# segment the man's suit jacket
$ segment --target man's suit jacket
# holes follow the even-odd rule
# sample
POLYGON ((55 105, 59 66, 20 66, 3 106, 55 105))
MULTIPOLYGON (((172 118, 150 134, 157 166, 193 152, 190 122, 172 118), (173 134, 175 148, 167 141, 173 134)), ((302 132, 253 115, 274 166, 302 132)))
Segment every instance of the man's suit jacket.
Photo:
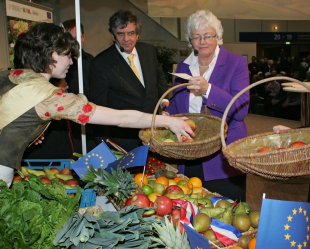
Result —
MULTIPOLYGON (((89 100, 98 105, 121 110, 136 110, 152 114, 159 99, 168 88, 165 76, 157 60, 156 50, 152 45, 144 43, 137 43, 136 48, 140 61, 145 87, 145 89, 128 64, 118 51, 114 45, 97 55, 90 65, 90 74, 89 78, 90 86, 90 93, 89 100)), ((142 143, 138 137, 138 129, 119 128, 110 126, 112 127, 95 127, 95 136, 100 139, 100 137, 109 138, 126 150, 130 150, 138 146, 142 143)))
MULTIPOLYGON (((203 98, 203 103, 201 107, 202 112, 205 104, 213 115, 222 118, 224 112, 227 106, 233 97, 242 90, 249 85, 249 80, 248 67, 246 59, 239 55, 229 52, 220 45, 220 50, 215 67, 212 73, 209 81, 212 85, 208 99, 203 98)), ((244 119, 248 112, 249 98, 249 92, 246 92, 236 100, 230 109, 227 116, 228 132, 226 142, 228 144, 239 139, 247 136, 246 126, 244 120, 244 119)), ((241 174, 241 172, 228 165, 227 161, 224 159, 223 155, 220 151, 203 159, 204 180, 209 180, 222 179, 241 174)), ((185 86, 174 90, 174 95, 170 102, 169 106, 166 110, 170 115, 180 113, 189 113, 189 99, 190 93, 185 86)), ((178 64, 177 73, 185 73, 192 75, 188 64, 182 62, 178 64)), ((186 81, 180 78, 176 78, 175 84, 185 83, 186 81)), ((179 172, 183 173, 185 168, 183 164, 182 166, 179 166, 179 172)))

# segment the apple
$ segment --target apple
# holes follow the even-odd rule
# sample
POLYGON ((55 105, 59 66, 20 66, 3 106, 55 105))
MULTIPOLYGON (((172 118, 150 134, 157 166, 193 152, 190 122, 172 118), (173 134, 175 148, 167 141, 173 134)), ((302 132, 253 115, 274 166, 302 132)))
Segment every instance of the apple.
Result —
POLYGON ((54 178, 54 179, 51 180, 53 181, 57 181, 63 184, 65 184, 65 181, 62 179, 58 178, 54 178))
POLYGON ((256 152, 260 153, 265 152, 273 150, 272 148, 267 147, 263 147, 256 152))
POLYGON ((79 182, 75 179, 70 179, 64 182, 66 183, 64 184, 75 187, 79 186, 79 182))
POLYGON ((167 139, 163 140, 163 142, 176 142, 174 140, 170 139, 167 139))
POLYGON ((18 173, 17 175, 14 175, 13 179, 16 180, 14 179, 19 180, 23 180, 23 179, 18 173))
POLYGON ((292 143, 289 145, 289 148, 297 147, 305 145, 307 145, 307 144, 301 141, 297 141, 292 143))
POLYGON ((149 207, 154 207, 154 202, 150 201, 149 207))
POLYGON ((188 119, 184 121, 187 122, 192 130, 193 131, 195 131, 196 127, 196 125, 194 121, 190 119, 188 119))
POLYGON ((176 185, 171 185, 167 187, 164 192, 163 195, 170 194, 184 194, 183 190, 178 186, 176 185))
POLYGON ((68 174, 72 175, 72 171, 70 169, 66 168, 62 169, 59 173, 60 174, 68 174))
POLYGON ((183 135, 181 137, 181 141, 184 142, 193 142, 194 140, 193 139, 189 139, 183 135))
POLYGON ((125 206, 130 206, 131 204, 131 202, 132 198, 130 196, 130 199, 129 197, 125 203, 125 206))
POLYGON ((179 220, 180 218, 180 209, 175 208, 175 209, 172 210, 171 215, 173 220, 179 220))
POLYGON ((173 208, 172 200, 169 198, 165 196, 159 196, 155 201, 154 205, 156 212, 159 216, 163 216, 172 212, 172 206, 173 208))
POLYGON ((142 194, 136 194, 136 195, 132 197, 131 204, 132 205, 138 205, 137 209, 138 208, 149 207, 150 201, 146 195, 142 194))
POLYGON ((56 173, 59 173, 60 172, 59 169, 52 167, 54 168, 51 168, 49 169, 56 173))
POLYGON ((41 178, 40 176, 41 181, 45 184, 51 184, 51 182, 46 176, 42 176, 41 178))

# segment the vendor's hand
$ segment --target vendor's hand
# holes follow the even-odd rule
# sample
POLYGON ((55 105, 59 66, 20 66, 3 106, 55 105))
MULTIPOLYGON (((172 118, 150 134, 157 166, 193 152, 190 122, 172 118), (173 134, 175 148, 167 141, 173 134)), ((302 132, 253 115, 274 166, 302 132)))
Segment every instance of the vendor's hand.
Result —
POLYGON ((188 123, 183 120, 185 120, 189 119, 186 117, 171 117, 171 122, 169 125, 170 130, 177 135, 178 141, 181 142, 181 137, 183 134, 186 138, 191 139, 193 138, 191 137, 195 137, 195 134, 190 127, 188 123))
POLYGON ((171 115, 167 112, 163 111, 162 112, 161 114, 165 116, 169 116, 171 115))
POLYGON ((279 125, 273 127, 273 131, 278 134, 279 132, 284 130, 291 129, 291 128, 285 126, 279 125))
POLYGON ((203 76, 197 76, 189 79, 189 83, 191 83, 194 85, 188 86, 187 85, 187 89, 189 89, 194 93, 197 95, 205 95, 209 86, 209 84, 203 76))
POLYGON ((42 143, 44 139, 44 134, 43 134, 33 143, 36 145, 42 144, 42 143))

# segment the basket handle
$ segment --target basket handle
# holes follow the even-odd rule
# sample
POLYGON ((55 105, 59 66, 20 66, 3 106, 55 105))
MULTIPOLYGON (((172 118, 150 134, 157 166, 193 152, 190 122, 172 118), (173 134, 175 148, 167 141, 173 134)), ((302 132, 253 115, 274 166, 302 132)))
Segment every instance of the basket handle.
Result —
MULTIPOLYGON (((154 137, 154 126, 156 114, 159 106, 161 102, 168 93, 177 88, 184 86, 189 86, 193 84, 189 83, 182 83, 184 84, 179 84, 168 89, 162 96, 157 103, 157 104, 153 113, 153 115, 151 125, 151 137, 154 137)), ((150 140, 151 142, 151 139, 150 140)))
POLYGON ((228 112, 235 101, 235 100, 245 92, 256 86, 270 81, 277 80, 286 80, 298 83, 305 87, 306 89, 310 91, 310 87, 306 84, 302 82, 292 78, 288 77, 273 77, 262 80, 261 80, 248 86, 242 90, 237 94, 236 94, 227 106, 224 112, 221 123, 220 131, 222 146, 222 148, 226 147, 226 145, 223 130, 224 132, 224 127, 225 121, 227 117, 228 112))

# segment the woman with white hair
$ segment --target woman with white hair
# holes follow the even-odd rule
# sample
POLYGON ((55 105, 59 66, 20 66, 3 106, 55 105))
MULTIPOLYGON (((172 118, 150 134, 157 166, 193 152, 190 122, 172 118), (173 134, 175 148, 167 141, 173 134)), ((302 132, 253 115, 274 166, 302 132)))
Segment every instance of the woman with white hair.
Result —
MULTIPOLYGON (((174 94, 169 106, 164 114, 169 115, 181 113, 199 113, 205 109, 205 105, 209 109, 212 115, 222 118, 224 112, 228 104, 235 95, 249 85, 249 75, 247 61, 243 56, 229 52, 222 47, 223 39, 223 28, 220 21, 210 11, 200 10, 190 16, 187 22, 186 31, 186 38, 193 51, 185 60, 179 63, 176 72, 179 73, 186 73, 192 76, 189 81, 195 85, 175 89, 174 94)), ((228 164, 221 151, 219 151, 201 160, 187 161, 178 167, 179 171, 189 177, 196 176, 201 178, 204 187, 212 191, 216 191, 232 199, 245 200, 245 175, 228 164)), ((248 112, 249 98, 249 94, 247 91, 237 99, 231 107, 226 121, 228 126, 227 144, 247 136, 246 126, 244 120, 248 112)), ((188 81, 176 77, 175 85, 181 84, 188 81)))

